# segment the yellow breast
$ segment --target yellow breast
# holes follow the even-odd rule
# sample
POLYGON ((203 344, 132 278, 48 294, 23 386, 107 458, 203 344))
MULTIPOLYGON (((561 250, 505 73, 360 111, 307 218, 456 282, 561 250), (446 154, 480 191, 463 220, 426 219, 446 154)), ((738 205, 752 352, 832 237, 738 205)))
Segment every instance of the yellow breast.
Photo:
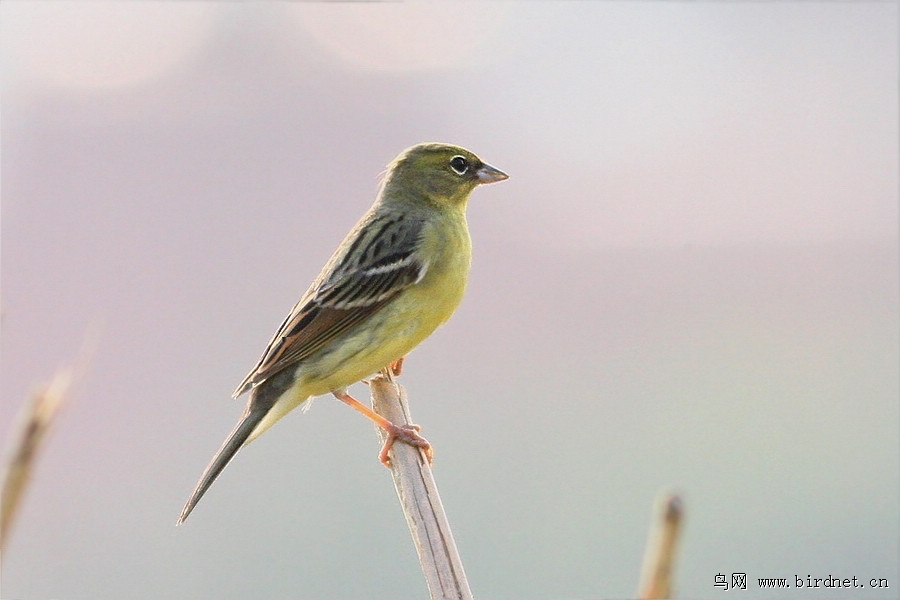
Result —
POLYGON ((375 373, 394 361, 406 355, 449 318, 460 304, 466 288, 471 259, 471 243, 464 213, 460 211, 449 211, 437 218, 446 219, 443 223, 429 223, 424 232, 422 254, 427 260, 427 271, 420 281, 406 289, 368 320, 366 325, 341 341, 340 346, 313 364, 301 365, 298 374, 305 383, 300 386, 304 395, 321 395, 333 389, 347 386, 375 373))

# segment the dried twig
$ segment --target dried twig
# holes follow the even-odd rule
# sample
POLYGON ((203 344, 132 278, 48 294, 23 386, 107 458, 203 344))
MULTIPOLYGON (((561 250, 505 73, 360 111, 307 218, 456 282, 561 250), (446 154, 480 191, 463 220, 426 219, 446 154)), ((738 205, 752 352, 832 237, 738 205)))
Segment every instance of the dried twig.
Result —
POLYGON ((65 397, 72 383, 74 370, 70 368, 60 370, 45 389, 34 394, 31 399, 22 410, 12 436, 2 487, 2 511, 0 511, 0 548, 5 548, 15 513, 33 471, 36 457, 46 433, 65 397))
POLYGON ((670 598, 672 593, 673 565, 683 518, 683 508, 681 499, 676 494, 666 494, 659 499, 656 510, 658 515, 656 524, 652 525, 644 559, 639 597, 644 600, 649 600, 670 598))
POLYGON ((10 436, 10 445, 7 450, 2 479, 2 495, 0 499, 0 549, 5 549, 16 512, 35 468, 36 459, 41 449, 46 434, 61 406, 68 396, 73 385, 83 377, 99 340, 99 325, 95 324, 89 328, 79 352, 71 366, 58 370, 48 385, 34 394, 31 399, 21 410, 10 436))
MULTIPOLYGON (((407 444, 399 442, 393 445, 390 455, 393 480, 415 545, 431 596, 432 600, 473 600, 430 467, 421 450, 407 444)), ((369 380, 373 405, 377 412, 396 424, 407 424, 411 422, 404 389, 392 379, 387 371, 369 380)), ((384 432, 378 428, 383 442, 385 437, 384 432)))

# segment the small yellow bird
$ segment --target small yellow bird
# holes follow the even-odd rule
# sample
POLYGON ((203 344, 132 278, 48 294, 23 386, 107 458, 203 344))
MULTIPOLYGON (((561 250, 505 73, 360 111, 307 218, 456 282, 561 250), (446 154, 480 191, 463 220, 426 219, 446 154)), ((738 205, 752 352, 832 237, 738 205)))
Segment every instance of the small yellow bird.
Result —
POLYGON ((347 394, 346 387, 391 365, 397 373, 403 357, 450 317, 460 303, 466 287, 471 258, 471 244, 465 214, 468 197, 477 185, 505 180, 508 176, 461 147, 439 143, 423 143, 404 150, 389 166, 374 204, 347 236, 279 328, 256 365, 235 390, 234 397, 251 392, 242 417, 205 470, 177 522, 182 523, 237 451, 263 433, 284 415, 312 397, 329 393, 366 415, 389 434, 379 458, 388 465, 388 453, 395 438, 424 449, 430 458, 430 444, 418 434, 418 426, 397 426, 347 394))

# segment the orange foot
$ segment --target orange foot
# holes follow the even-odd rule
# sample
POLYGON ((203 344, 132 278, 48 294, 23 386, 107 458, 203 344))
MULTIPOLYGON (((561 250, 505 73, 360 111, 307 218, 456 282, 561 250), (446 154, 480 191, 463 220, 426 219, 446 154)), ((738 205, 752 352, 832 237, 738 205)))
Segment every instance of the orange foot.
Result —
POLYGON ((379 454, 379 460, 386 466, 390 467, 390 459, 388 455, 395 440, 399 440, 410 445, 421 449, 431 466, 433 462, 433 450, 429 442, 418 433, 421 428, 417 425, 397 425, 377 413, 369 407, 354 398, 344 389, 332 390, 335 397, 360 412, 386 432, 387 438, 379 454))
POLYGON ((400 376, 402 372, 403 365, 404 359, 405 361, 405 356, 404 356, 390 364, 389 367, 390 373, 394 376, 400 376))
POLYGON ((386 467, 390 467, 391 463, 389 453, 395 441, 398 440, 421 449, 424 453, 430 467, 433 463, 433 450, 431 444, 423 437, 419 433, 422 427, 412 424, 404 425, 400 426, 389 422, 390 426, 384 428, 387 434, 385 442, 379 454, 379 459, 386 467))

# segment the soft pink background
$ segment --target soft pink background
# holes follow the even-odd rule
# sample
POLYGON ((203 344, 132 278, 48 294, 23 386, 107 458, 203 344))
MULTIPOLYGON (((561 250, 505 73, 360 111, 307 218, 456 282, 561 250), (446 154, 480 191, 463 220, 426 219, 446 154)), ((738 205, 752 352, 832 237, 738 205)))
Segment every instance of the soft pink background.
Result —
POLYGON ((77 354, 87 331, 100 332, 90 367, 53 429, 3 562, 3 599, 422 598, 425 587, 370 424, 332 399, 319 399, 308 414, 293 414, 237 457, 182 529, 173 524, 196 479, 243 408, 229 397, 289 308, 375 194, 378 173, 399 150, 421 140, 464 144, 512 176, 508 182, 475 191, 469 214, 476 252, 469 292, 456 317, 408 358, 405 377, 414 416, 436 448, 435 472, 474 591, 480 599, 619 598, 634 594, 654 498, 664 489, 683 492, 688 516, 676 578, 679 597, 714 597, 716 573, 747 572, 751 585, 741 598, 801 598, 801 591, 766 592, 755 586, 758 577, 887 577, 892 589, 835 592, 834 598, 894 598, 898 575, 898 11, 895 3, 442 3, 434 5, 222 3, 0 3, 2 78, 2 432, 32 389, 77 354))

